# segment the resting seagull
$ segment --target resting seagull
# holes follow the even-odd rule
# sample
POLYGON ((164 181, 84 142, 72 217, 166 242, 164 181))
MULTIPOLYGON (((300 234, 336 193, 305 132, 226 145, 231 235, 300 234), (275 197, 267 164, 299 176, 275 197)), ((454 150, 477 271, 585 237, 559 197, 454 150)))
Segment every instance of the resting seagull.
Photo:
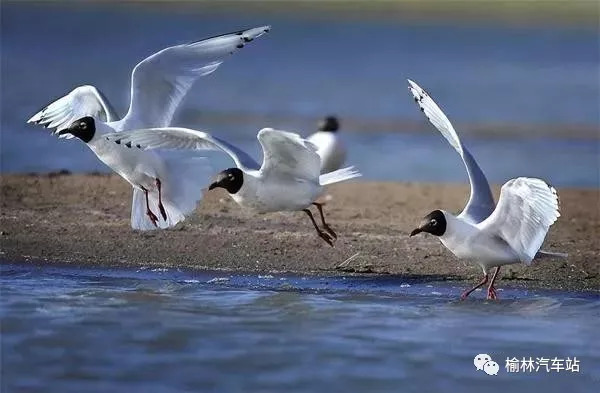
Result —
POLYGON ((224 188, 240 206, 261 213, 285 211, 303 211, 308 215, 319 236, 332 247, 337 236, 324 219, 322 204, 315 202, 323 192, 323 186, 359 177, 360 173, 350 166, 320 176, 320 160, 315 146, 295 133, 266 128, 259 131, 257 137, 263 151, 263 161, 261 166, 245 152, 223 140, 204 132, 183 128, 156 128, 118 133, 106 136, 108 140, 131 148, 154 149, 160 148, 171 149, 219 150, 229 155, 237 166, 221 171, 208 189, 224 188), (310 210, 310 205, 315 205, 319 212, 323 229, 319 228, 310 210))
POLYGON ((322 174, 334 171, 341 168, 345 161, 346 157, 346 150, 339 136, 339 122, 337 118, 333 116, 327 116, 319 122, 318 131, 306 138, 309 141, 317 147, 317 153, 321 159, 321 172, 322 174))
POLYGON ((150 127, 166 127, 170 124, 176 109, 196 80, 215 71, 228 55, 243 47, 249 42, 269 31, 269 25, 222 35, 191 43, 169 47, 158 52, 145 59, 134 67, 131 78, 131 98, 129 110, 123 118, 119 119, 109 102, 99 90, 92 86, 80 86, 35 114, 28 122, 56 129, 53 133, 61 137, 71 138, 76 137, 86 143, 99 159, 130 183, 134 189, 132 205, 131 224, 133 228, 145 230, 170 227, 185 219, 186 215, 192 212, 201 196, 203 184, 190 181, 191 176, 184 175, 208 170, 207 164, 197 159, 166 159, 153 152, 125 149, 107 141, 103 134, 150 127))
POLYGON ((412 231, 410 236, 425 232, 438 236, 443 244, 458 258, 474 260, 482 267, 484 276, 480 283, 460 296, 463 300, 476 289, 486 284, 489 279, 489 268, 496 267, 488 288, 487 299, 497 299, 494 283, 502 265, 524 263, 529 266, 533 259, 548 256, 566 256, 566 254, 543 252, 539 250, 550 227, 560 215, 558 197, 555 189, 539 179, 522 177, 510 180, 503 185, 497 207, 495 203, 487 179, 470 153, 460 140, 450 121, 429 95, 413 81, 409 80, 409 89, 423 113, 462 157, 468 173, 471 187, 471 194, 465 209, 457 216, 443 210, 435 210, 425 217, 417 229, 412 231))

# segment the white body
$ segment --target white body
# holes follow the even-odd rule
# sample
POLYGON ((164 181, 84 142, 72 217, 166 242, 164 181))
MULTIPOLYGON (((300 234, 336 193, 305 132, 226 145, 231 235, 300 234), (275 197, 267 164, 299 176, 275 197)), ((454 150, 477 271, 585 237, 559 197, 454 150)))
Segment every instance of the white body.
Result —
POLYGON ((206 160, 195 158, 177 158, 167 159, 156 153, 135 148, 131 149, 124 146, 119 146, 105 139, 112 129, 107 124, 97 123, 97 127, 95 135, 87 144, 100 160, 127 181, 134 189, 132 202, 131 223, 132 228, 142 230, 165 229, 171 227, 184 220, 188 214, 194 211, 198 201, 202 199, 202 189, 206 185, 203 179, 212 171, 206 160), (146 213, 148 207, 154 214, 159 215, 159 203, 156 179, 161 181, 161 199, 168 219, 164 220, 160 215, 156 225, 150 220, 146 213), (146 198, 144 189, 148 191, 148 204, 146 204, 146 198), (174 174, 180 175, 183 177, 174 176, 174 174))
POLYGON ((259 171, 249 171, 244 173, 244 183, 241 189, 236 194, 230 195, 239 205, 259 213, 275 212, 280 211, 297 211, 309 207, 322 193, 323 187, 316 181, 312 180, 295 178, 286 176, 277 178, 266 176, 259 171))
POLYGON ((439 238, 443 245, 457 257, 478 264, 483 270, 484 274, 487 274, 490 268, 503 265, 521 263, 519 257, 513 250, 507 242, 497 235, 484 231, 477 225, 475 225, 464 219, 456 217, 449 213, 444 211, 447 225, 446 232, 439 238))
MULTIPOLYGON (((269 27, 265 26, 219 36, 196 42, 166 48, 143 60, 132 70, 130 107, 126 115, 120 120, 106 98, 94 86, 80 86, 34 115, 28 122, 45 125, 50 128, 56 127, 56 133, 68 128, 73 122, 87 116, 94 117, 96 128, 94 136, 87 144, 100 160, 130 183, 134 188, 131 222, 132 228, 146 230, 157 228, 146 215, 147 205, 154 214, 158 214, 158 191, 156 180, 161 182, 161 198, 167 214, 166 221, 161 217, 157 223, 158 227, 165 228, 175 225, 193 211, 198 200, 202 198, 203 179, 208 171, 207 164, 196 159, 166 159, 153 152, 146 152, 140 149, 130 149, 105 140, 105 134, 141 128, 169 126, 178 106, 196 80, 200 77, 214 72, 227 57, 251 41, 269 31, 269 27), (142 188, 148 191, 148 205, 142 188)), ((72 134, 62 132, 61 137, 72 138, 72 134)))
POLYGON ((92 150, 101 161, 112 169, 127 181, 135 188, 141 189, 142 186, 151 191, 156 187, 155 182, 156 178, 164 179, 166 173, 166 163, 160 156, 155 153, 136 149, 128 149, 117 146, 115 149, 115 144, 105 139, 102 134, 97 132, 93 139, 88 143, 88 147, 92 150))
POLYGON ((307 138, 308 141, 315 145, 317 149, 317 153, 320 157, 321 161, 321 174, 332 172, 341 168, 345 162, 347 153, 345 147, 340 138, 337 132, 323 131, 318 131, 307 138))

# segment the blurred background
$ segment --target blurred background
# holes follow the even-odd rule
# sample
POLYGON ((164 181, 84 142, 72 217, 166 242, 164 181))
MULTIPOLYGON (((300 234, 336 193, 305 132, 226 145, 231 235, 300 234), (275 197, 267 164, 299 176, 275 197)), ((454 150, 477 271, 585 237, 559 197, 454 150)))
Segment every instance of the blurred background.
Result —
MULTIPOLYGON (((368 180, 466 182, 466 173, 458 155, 420 113, 407 90, 406 78, 411 78, 427 90, 453 122, 492 183, 504 183, 508 178, 524 175, 541 177, 558 186, 599 187, 599 157, 600 55, 597 2, 580 0, 547 2, 453 1, 432 0, 399 2, 341 1, 313 2, 124 2, 108 1, 62 2, 1 2, 1 172, 6 173, 50 172, 64 169, 74 172, 109 171, 81 142, 55 139, 43 128, 26 124, 26 120, 44 106, 81 84, 93 84, 107 96, 121 115, 128 107, 130 71, 140 60, 165 47, 252 26, 270 24, 273 31, 226 61, 216 72, 199 80, 185 100, 173 124, 202 129, 228 139, 261 158, 255 132, 264 127, 282 128, 308 135, 316 130, 317 120, 330 113, 340 117, 350 163, 358 166, 368 180)), ((215 169, 230 165, 226 158, 215 154, 215 169)))

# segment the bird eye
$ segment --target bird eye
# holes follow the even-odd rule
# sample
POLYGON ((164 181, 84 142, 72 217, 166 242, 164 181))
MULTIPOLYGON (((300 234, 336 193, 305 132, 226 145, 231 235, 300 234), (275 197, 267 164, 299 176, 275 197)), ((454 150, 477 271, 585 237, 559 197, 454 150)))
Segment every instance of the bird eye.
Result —
POLYGON ((85 130, 87 126, 87 124, 86 123, 82 121, 82 122, 79 123, 79 126, 80 128, 85 130))
POLYGON ((436 226, 437 225, 437 221, 436 219, 432 219, 430 222, 432 226, 436 226))

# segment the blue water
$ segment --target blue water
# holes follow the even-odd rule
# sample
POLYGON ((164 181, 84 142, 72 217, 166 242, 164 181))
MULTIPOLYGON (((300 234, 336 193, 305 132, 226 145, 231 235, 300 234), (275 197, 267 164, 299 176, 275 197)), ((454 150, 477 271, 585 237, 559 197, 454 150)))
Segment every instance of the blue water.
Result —
MULTIPOLYGON (((128 103, 130 70, 137 62, 163 47, 253 25, 271 24, 274 30, 225 62, 218 71, 196 83, 175 123, 209 130, 227 138, 258 155, 256 131, 268 125, 310 133, 317 119, 332 112, 347 120, 346 137, 352 163, 358 165, 367 179, 465 182, 465 171, 455 152, 427 124, 407 93, 405 78, 413 78, 429 90, 457 125, 477 125, 511 131, 522 126, 536 130, 534 138, 526 132, 501 138, 488 138, 472 130, 465 139, 492 182, 501 183, 512 177, 523 175, 542 177, 557 186, 599 186, 599 140, 592 137, 600 125, 600 49, 596 28, 519 28, 391 22, 297 18, 278 14, 261 17, 258 13, 214 11, 112 4, 63 5, 2 2, 1 7, 1 172, 43 172, 64 169, 81 172, 108 170, 78 141, 59 141, 33 126, 26 125, 24 121, 43 106, 81 84, 93 84, 102 90, 122 114, 128 103), (555 134, 562 129, 585 129, 588 140, 566 132, 555 134), (358 123, 372 133, 352 132, 358 123)), ((216 159, 216 170, 230 162, 216 159)))
POLYGON ((458 392, 498 391, 591 392, 600 382, 600 341, 598 337, 600 302, 599 294, 507 289, 499 292, 502 300, 487 303, 480 292, 464 303, 456 299, 462 288, 446 283, 399 277, 329 277, 233 275, 222 272, 201 272, 161 269, 103 269, 0 264, 2 338, 1 342, 2 392, 166 392, 331 391, 336 392, 425 391, 458 392), (533 372, 513 375, 505 370, 506 357, 578 358, 580 372, 533 372), (473 359, 479 353, 487 353, 501 366, 497 376, 490 376, 474 368, 473 359))

